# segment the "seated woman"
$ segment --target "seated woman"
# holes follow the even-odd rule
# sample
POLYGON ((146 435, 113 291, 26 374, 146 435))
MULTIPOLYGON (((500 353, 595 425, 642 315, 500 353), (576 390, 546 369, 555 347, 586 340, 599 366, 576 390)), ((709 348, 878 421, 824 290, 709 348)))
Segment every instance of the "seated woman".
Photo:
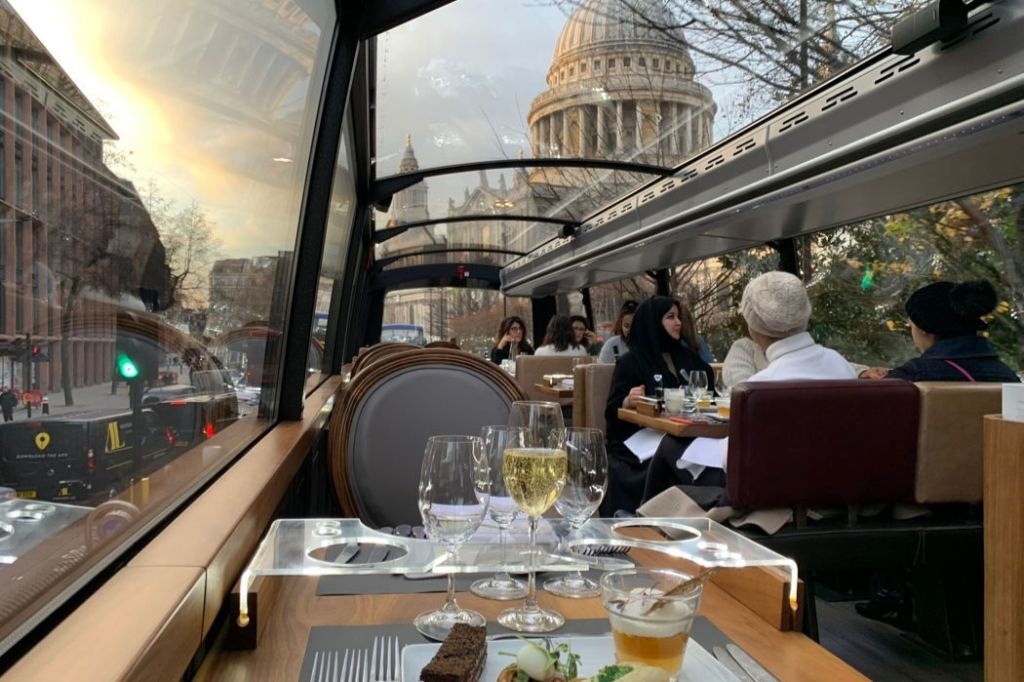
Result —
POLYGON ((703 337, 698 334, 692 313, 686 304, 680 302, 680 311, 683 324, 681 337, 684 343, 688 348, 694 352, 705 362, 709 364, 714 360, 709 346, 703 337))
POLYGON ((605 364, 614 364, 628 349, 627 344, 629 333, 638 304, 632 300, 627 300, 622 305, 617 318, 613 326, 613 335, 606 340, 599 353, 598 362, 605 364))
POLYGON ((590 329, 590 325, 585 317, 578 315, 574 315, 570 317, 575 344, 581 346, 586 349, 589 355, 596 355, 601 351, 601 346, 597 339, 596 334, 590 329))
POLYGON ((549 322, 542 345, 536 349, 535 356, 577 356, 584 357, 588 355, 586 347, 576 344, 570 317, 562 315, 556 315, 549 322))
POLYGON ((609 487, 601 508, 601 516, 610 516, 618 510, 633 512, 640 503, 646 477, 647 462, 641 462, 623 443, 641 428, 618 418, 618 409, 634 407, 632 399, 654 394, 659 385, 654 375, 661 375, 660 385, 665 388, 679 388, 686 380, 681 378, 694 369, 707 372, 710 386, 715 381, 711 367, 680 342, 683 327, 680 303, 671 297, 656 296, 638 305, 628 337, 629 350, 616 363, 605 413, 607 425, 609 468, 609 487))
MULTIPOLYGON (((816 380, 821 379, 854 379, 856 374, 847 361, 837 352, 817 344, 806 330, 811 312, 811 305, 802 281, 792 274, 776 271, 763 274, 750 282, 743 291, 740 308, 752 339, 763 350, 769 362, 766 368, 750 377, 750 381, 816 380)), ((685 439, 665 436, 652 459, 643 495, 645 501, 674 485, 724 486, 728 439, 699 438, 685 439)))
POLYGON ((528 355, 533 353, 533 349, 526 339, 526 324, 520 317, 511 316, 502 319, 494 345, 490 352, 490 361, 497 364, 516 355, 524 354, 528 355))
POLYGON ((989 282, 983 280, 960 283, 941 281, 926 286, 913 293, 904 306, 910 319, 911 337, 922 355, 894 369, 872 368, 859 373, 862 378, 895 378, 910 381, 951 381, 1015 383, 1021 381, 1014 371, 1001 361, 996 350, 988 340, 977 334, 988 326, 981 318, 995 310, 998 302, 997 294, 989 282))

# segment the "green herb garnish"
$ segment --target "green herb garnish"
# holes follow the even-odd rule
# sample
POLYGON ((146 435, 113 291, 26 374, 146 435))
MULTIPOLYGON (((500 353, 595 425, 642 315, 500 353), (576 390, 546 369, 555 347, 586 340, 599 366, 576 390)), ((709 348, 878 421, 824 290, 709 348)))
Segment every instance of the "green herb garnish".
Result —
POLYGON ((610 665, 601 669, 593 679, 596 682, 613 682, 633 671, 633 667, 628 665, 610 665))

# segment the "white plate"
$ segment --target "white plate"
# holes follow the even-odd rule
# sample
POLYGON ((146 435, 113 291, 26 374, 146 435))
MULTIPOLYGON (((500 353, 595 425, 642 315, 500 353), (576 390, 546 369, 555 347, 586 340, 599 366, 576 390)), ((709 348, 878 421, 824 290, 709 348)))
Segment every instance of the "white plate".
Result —
MULTIPOLYGON (((581 656, 579 672, 579 677, 589 677, 596 674, 600 668, 615 663, 613 642, 610 635, 565 638, 551 638, 556 645, 568 641, 573 652, 581 656)), ((688 642, 682 673, 678 679, 693 682, 737 682, 735 677, 705 649, 692 639, 688 642)), ((501 651, 516 654, 522 645, 521 641, 513 638, 488 642, 488 656, 479 682, 494 682, 502 670, 514 661, 514 657, 501 655, 501 651)), ((440 644, 407 645, 402 649, 402 682, 418 682, 420 672, 439 649, 440 644)))

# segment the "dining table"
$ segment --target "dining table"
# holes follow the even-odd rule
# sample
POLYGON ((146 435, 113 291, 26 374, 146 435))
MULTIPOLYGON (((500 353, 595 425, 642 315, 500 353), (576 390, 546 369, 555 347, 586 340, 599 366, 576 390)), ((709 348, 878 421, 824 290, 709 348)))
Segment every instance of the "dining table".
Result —
POLYGON ((634 409, 628 408, 619 408, 617 414, 619 419, 639 426, 653 429, 677 437, 726 438, 729 434, 729 425, 727 421, 720 422, 699 420, 684 418, 673 418, 663 415, 650 415, 641 413, 634 409))
MULTIPOLYGON (((271 579, 280 581, 270 605, 262 604, 260 618, 266 619, 254 649, 229 649, 231 624, 230 611, 213 630, 208 650, 195 675, 197 681, 299 680, 311 631, 320 626, 408 626, 417 614, 439 607, 444 593, 361 594, 317 596, 317 576, 279 576, 271 579)), ((781 628, 764 614, 773 612, 775 593, 765 593, 765 573, 752 567, 736 570, 726 579, 706 582, 698 616, 704 618, 779 680, 828 680, 832 682, 868 679, 798 630, 781 628)), ((572 633, 574 624, 607 618, 600 598, 578 599, 563 598, 538 590, 540 605, 558 610, 567 619, 562 631, 572 633)), ((516 602, 485 600, 466 591, 456 595, 461 606, 480 611, 492 624, 500 612, 516 602)), ((680 568, 680 561, 655 551, 632 549, 628 557, 639 564, 680 568)))

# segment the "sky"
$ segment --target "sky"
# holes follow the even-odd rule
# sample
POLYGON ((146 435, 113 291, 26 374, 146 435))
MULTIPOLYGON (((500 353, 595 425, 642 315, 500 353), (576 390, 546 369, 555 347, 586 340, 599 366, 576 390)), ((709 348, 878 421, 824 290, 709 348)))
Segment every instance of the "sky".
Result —
MULTIPOLYGON (((223 257, 253 256, 293 248, 312 115, 319 92, 308 76, 316 60, 316 26, 310 21, 287 25, 273 15, 269 22, 257 0, 9 0, 21 16, 120 136, 114 147, 132 166, 117 169, 141 189, 152 184, 181 207, 196 201, 216 227, 223 257), (258 51, 276 51, 305 70, 305 76, 258 79, 251 70, 231 79, 220 72, 239 73, 258 51), (246 94, 257 92, 266 82, 277 85, 277 97, 265 120, 250 118, 246 94)), ((547 88, 545 77, 567 14, 543 0, 460 0, 380 36, 378 44, 378 175, 394 174, 409 133, 421 166, 516 156, 521 149, 529 156, 526 120, 532 100, 547 88)), ((476 186, 476 174, 429 179, 431 214, 443 216, 450 196, 460 203, 464 188, 476 186)))

